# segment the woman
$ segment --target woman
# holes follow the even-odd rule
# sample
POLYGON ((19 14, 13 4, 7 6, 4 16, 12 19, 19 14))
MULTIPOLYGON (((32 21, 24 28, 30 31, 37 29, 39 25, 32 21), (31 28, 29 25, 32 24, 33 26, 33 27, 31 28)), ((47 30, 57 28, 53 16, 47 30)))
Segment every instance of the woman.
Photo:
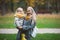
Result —
POLYGON ((18 8, 17 9, 14 16, 15 16, 15 23, 17 30, 18 28, 17 40, 21 40, 22 35, 21 37, 22 32, 22 28, 24 17, 24 13, 23 8, 20 7, 18 8))
POLYGON ((34 26, 35 28, 36 23, 35 20, 36 22, 36 14, 33 8, 32 7, 28 7, 27 9, 27 13, 25 19, 24 17, 23 27, 22 25, 23 29, 24 31, 25 29, 25 36, 27 40, 31 40, 31 36, 34 26))

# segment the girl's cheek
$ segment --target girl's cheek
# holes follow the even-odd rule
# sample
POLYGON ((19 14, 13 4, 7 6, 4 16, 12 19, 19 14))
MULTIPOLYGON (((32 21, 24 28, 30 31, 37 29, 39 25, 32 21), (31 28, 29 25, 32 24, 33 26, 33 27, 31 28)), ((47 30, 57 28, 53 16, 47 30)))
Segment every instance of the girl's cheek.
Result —
POLYGON ((20 11, 19 13, 21 13, 20 11))

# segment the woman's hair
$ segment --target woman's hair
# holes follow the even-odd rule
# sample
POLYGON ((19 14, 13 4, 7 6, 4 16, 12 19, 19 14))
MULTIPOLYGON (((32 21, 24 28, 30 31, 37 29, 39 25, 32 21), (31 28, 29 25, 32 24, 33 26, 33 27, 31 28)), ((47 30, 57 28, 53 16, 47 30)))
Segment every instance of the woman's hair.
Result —
POLYGON ((36 20, 36 13, 32 7, 28 7, 27 9, 29 9, 32 13, 32 17, 35 22, 36 20))

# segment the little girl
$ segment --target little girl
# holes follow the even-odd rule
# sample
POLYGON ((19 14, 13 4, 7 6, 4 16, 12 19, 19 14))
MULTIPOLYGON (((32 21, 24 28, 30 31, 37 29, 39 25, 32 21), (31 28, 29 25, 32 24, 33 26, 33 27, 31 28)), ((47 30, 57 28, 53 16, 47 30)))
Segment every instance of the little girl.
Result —
POLYGON ((14 16, 15 16, 15 23, 17 30, 18 28, 17 40, 21 40, 22 36, 21 37, 22 32, 22 28, 24 17, 24 13, 23 8, 19 8, 21 7, 17 8, 16 12, 14 16))

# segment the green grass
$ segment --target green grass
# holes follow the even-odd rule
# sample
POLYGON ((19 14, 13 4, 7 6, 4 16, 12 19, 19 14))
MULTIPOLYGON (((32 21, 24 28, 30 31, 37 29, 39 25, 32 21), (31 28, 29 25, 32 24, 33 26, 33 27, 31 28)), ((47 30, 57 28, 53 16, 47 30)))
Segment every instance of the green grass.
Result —
MULTIPOLYGON (((60 34, 36 34, 38 35, 34 38, 31 39, 33 40, 60 40, 60 34)), ((0 40, 16 40, 16 34, 0 34, 0 40)))
MULTIPOLYGON (((40 14, 40 18, 38 15, 37 17, 36 24, 38 28, 60 28, 60 14, 58 18, 58 14, 56 17, 57 18, 53 17, 54 15, 52 17, 48 16, 48 17, 43 15, 41 16, 40 14)), ((0 16, 0 28, 15 28, 14 23, 14 17, 9 15, 7 16, 0 16)))
POLYGON ((44 19, 39 19, 35 22, 37 22, 37 27, 40 28, 60 28, 60 19, 55 19, 49 18, 51 19, 47 18, 42 18, 44 19))
POLYGON ((16 34, 0 34, 0 40, 16 40, 16 34))
POLYGON ((2 16, 4 17, 0 17, 0 28, 15 28, 14 23, 14 17, 12 16, 2 16))

